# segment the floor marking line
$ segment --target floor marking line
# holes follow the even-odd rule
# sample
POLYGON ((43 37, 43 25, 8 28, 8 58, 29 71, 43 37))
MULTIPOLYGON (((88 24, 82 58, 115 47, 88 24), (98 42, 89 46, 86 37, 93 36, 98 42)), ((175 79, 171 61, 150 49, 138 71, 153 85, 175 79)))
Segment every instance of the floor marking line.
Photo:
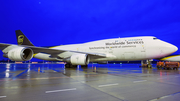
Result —
POLYGON ((0 98, 4 98, 8 96, 0 96, 0 98))
POLYGON ((44 93, 51 93, 58 92, 67 91, 78 90, 75 88, 71 88, 73 89, 65 89, 59 90, 47 91, 44 93))
POLYGON ((81 81, 81 83, 87 83, 85 81, 81 81))
POLYGON ((156 98, 157 99, 148 100, 151 101, 155 101, 169 97, 176 96, 174 95, 180 94, 180 92, 176 92, 178 93, 175 93, 168 95, 156 98))
POLYGON ((163 77, 165 78, 157 78, 158 80, 161 79, 167 79, 167 77, 163 77))
POLYGON ((97 87, 101 87, 112 86, 119 85, 119 83, 116 83, 112 84, 100 85, 97 87))
MULTIPOLYGON (((68 77, 57 77, 43 78, 37 78, 23 79, 16 79, 4 80, 0 80, 1 81, 16 81, 25 80, 23 81, 28 80, 40 80, 49 79, 53 79, 66 78, 79 77, 85 77, 83 76, 72 76, 68 77)), ((95 74, 89 76, 101 76, 106 74, 98 74, 94 75, 95 74)))
POLYGON ((145 82, 148 80, 141 80, 139 81, 133 81, 133 83, 145 82))

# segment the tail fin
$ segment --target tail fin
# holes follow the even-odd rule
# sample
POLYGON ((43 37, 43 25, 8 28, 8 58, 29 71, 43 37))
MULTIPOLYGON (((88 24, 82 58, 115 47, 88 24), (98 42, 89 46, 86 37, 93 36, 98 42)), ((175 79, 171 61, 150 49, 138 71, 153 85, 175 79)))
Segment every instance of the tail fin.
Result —
POLYGON ((18 45, 23 45, 34 46, 29 40, 21 31, 22 30, 16 30, 16 32, 15 30, 16 34, 18 45))

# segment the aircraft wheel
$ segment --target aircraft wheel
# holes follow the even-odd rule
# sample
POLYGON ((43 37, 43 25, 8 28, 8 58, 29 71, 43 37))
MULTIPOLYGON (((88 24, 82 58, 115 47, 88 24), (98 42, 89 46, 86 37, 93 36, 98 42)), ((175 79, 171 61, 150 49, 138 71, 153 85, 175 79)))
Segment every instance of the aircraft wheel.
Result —
POLYGON ((71 68, 70 67, 71 64, 67 63, 69 64, 65 64, 66 69, 67 68, 71 68))
POLYGON ((88 67, 88 65, 81 65, 81 67, 88 67))
POLYGON ((77 65, 73 65, 69 63, 67 64, 65 64, 66 69, 67 68, 70 68, 77 67, 77 65))
POLYGON ((78 66, 76 65, 72 65, 72 67, 76 68, 78 66))

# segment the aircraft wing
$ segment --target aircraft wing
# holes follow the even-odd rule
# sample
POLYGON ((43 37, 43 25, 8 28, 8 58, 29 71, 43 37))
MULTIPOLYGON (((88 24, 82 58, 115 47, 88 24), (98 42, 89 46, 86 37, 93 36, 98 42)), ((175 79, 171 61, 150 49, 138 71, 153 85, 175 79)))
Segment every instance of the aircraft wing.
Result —
POLYGON ((14 44, 10 44, 0 43, 0 50, 2 50, 7 47, 12 45, 14 44))
POLYGON ((10 44, 0 43, 0 47, 6 47, 14 44, 10 44))
POLYGON ((18 45, 10 44, 0 43, 0 48, 1 50, 9 46, 13 46, 11 45, 16 46, 23 47, 27 47, 32 49, 34 53, 45 53, 53 55, 56 54, 57 55, 64 52, 71 52, 76 53, 87 54, 92 56, 105 57, 106 57, 106 54, 100 53, 87 52, 77 51, 69 50, 55 49, 48 48, 42 47, 31 46, 23 45, 18 45))
POLYGON ((77 53, 86 54, 94 56, 106 57, 106 54, 100 53, 85 52, 79 51, 68 50, 56 49, 46 48, 42 47, 28 46, 27 47, 31 48, 34 52, 35 53, 42 53, 53 54, 51 55, 55 54, 59 54, 65 52, 70 52, 77 53))

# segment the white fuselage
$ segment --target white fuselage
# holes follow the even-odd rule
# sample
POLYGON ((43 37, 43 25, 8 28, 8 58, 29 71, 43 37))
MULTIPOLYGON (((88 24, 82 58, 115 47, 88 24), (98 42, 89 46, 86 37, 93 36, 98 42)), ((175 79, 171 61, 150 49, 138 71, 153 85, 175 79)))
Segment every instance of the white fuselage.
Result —
MULTIPOLYGON (((163 57, 171 54, 177 51, 177 47, 171 44, 160 40, 154 37, 130 37, 126 38, 120 38, 108 39, 96 41, 80 44, 65 45, 61 46, 51 47, 54 49, 71 50, 84 52, 101 53, 106 54, 106 55, 105 59, 104 57, 102 58, 90 57, 90 62, 107 61, 131 61, 140 60, 153 59, 163 57)), ((51 58, 49 54, 39 53, 33 56, 36 58, 44 60, 56 61, 61 60, 56 58, 51 58)), ((75 54, 80 54, 78 53, 68 52, 64 52, 57 55, 62 58, 66 58, 70 57, 75 54)))

